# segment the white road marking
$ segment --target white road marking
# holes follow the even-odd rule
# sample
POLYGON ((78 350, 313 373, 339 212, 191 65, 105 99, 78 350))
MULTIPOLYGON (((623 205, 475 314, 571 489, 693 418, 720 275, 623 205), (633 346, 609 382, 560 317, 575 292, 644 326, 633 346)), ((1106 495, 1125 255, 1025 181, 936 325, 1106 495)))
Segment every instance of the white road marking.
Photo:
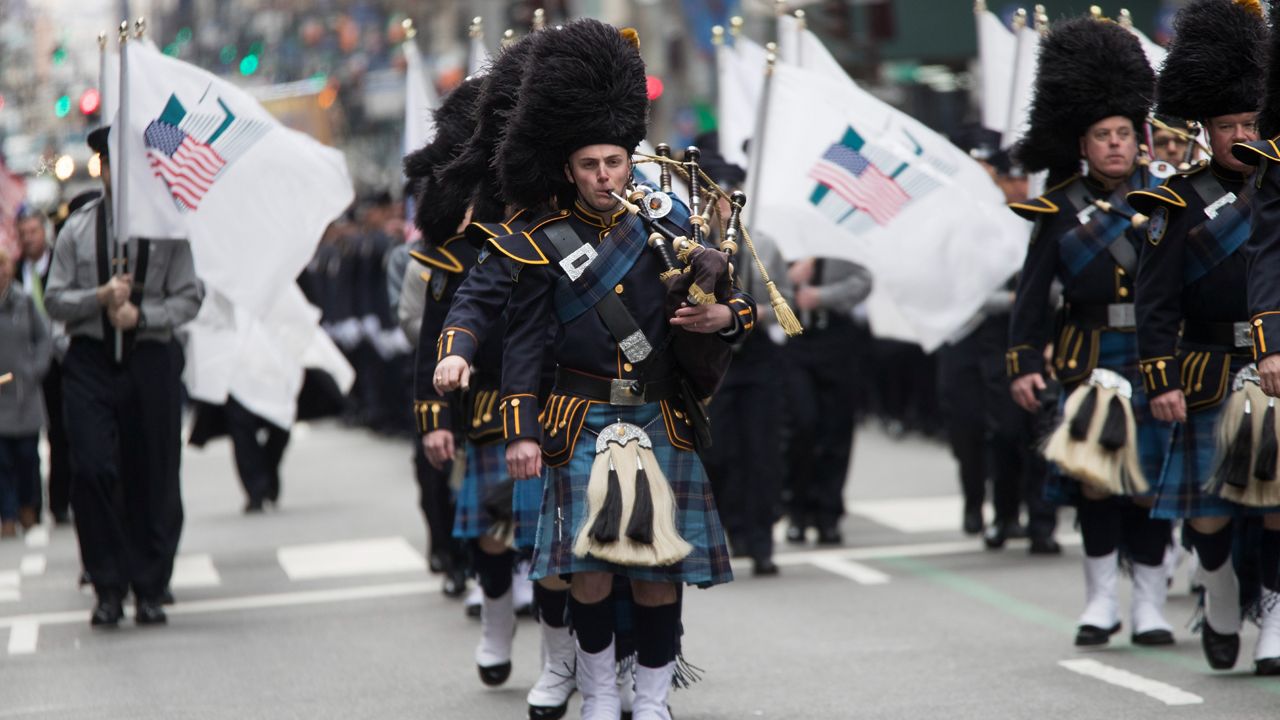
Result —
POLYGON ((33 621, 15 623, 11 626, 8 647, 8 655, 31 654, 35 652, 38 640, 40 624, 33 621))
POLYGON ((1074 659, 1060 661, 1059 665, 1073 672, 1146 695, 1171 706, 1204 704, 1203 698, 1166 683, 1150 679, 1119 668, 1113 667, 1092 659, 1074 659))
POLYGON ((21 578, 19 571, 5 571, 0 571, 0 589, 11 588, 15 589, 20 586, 21 578))
POLYGON ((958 529, 963 512, 963 499, 959 496, 883 499, 875 500, 862 500, 851 502, 848 509, 850 514, 861 516, 879 524, 906 533, 938 532, 958 529))
POLYGON ((207 554, 183 554, 176 557, 171 582, 171 588, 178 589, 212 587, 221 586, 221 578, 213 564, 211 556, 207 554))
POLYGON ((35 526, 26 532, 24 538, 25 544, 30 548, 41 548, 49 546, 50 535, 48 526, 43 524, 35 526))
POLYGON ((47 564, 46 556, 43 554, 30 554, 24 555, 20 563, 19 571, 22 576, 36 576, 44 574, 47 564))
MULTIPOLYGON (((830 558, 841 558, 851 560, 871 560, 901 557, 922 557, 969 554, 986 552, 980 540, 976 538, 968 540, 851 548, 844 547, 836 548, 779 552, 774 555, 774 561, 780 565, 790 565, 811 564, 815 559, 830 558)), ((1057 539, 1062 546, 1067 547, 1077 546, 1081 544, 1080 536, 1075 533, 1057 535, 1057 539)), ((734 564, 749 567, 750 560, 745 559, 737 559, 734 564)))
POLYGON ((21 600, 21 595, 19 590, 15 588, 0 588, 0 602, 17 602, 21 600))
POLYGON ((375 539, 282 547, 277 550, 278 561, 290 579, 295 581, 322 578, 345 577, 425 570, 426 566, 424 557, 401 536, 375 539))
POLYGON ((890 582, 890 576, 876 569, 861 563, 834 557, 813 559, 810 564, 819 568, 847 578, 863 585, 875 585, 886 584, 890 582))

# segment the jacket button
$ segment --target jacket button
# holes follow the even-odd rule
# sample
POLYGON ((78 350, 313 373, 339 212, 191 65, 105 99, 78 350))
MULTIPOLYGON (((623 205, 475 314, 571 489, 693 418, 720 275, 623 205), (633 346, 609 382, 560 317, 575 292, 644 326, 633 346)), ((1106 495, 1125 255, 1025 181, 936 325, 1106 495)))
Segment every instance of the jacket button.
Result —
POLYGON ((621 294, 624 292, 624 288, 622 284, 617 284, 614 289, 616 294, 621 294))
POLYGON ((625 372, 631 372, 633 369, 633 365, 630 363, 624 363, 622 367, 625 372))
POLYGON ((1117 294, 1121 297, 1128 297, 1129 293, 1128 289, 1124 287, 1120 287, 1117 294))

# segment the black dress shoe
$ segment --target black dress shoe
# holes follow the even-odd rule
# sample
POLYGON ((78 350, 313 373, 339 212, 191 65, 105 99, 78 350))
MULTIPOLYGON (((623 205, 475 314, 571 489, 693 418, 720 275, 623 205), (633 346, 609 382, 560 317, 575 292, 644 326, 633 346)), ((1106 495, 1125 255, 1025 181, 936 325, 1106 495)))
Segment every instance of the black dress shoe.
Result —
POLYGON ((1111 636, 1120 631, 1122 624, 1118 622, 1110 628, 1103 628, 1092 625, 1082 625, 1078 627, 1077 633, 1074 644, 1079 647, 1084 647, 1099 646, 1107 644, 1111 636))
POLYGON ((1007 538, 1012 539, 1024 539, 1028 537, 1028 532, 1027 527, 1019 522, 1015 521, 1004 524, 1004 531, 1007 538))
POLYGON ((1206 619, 1201 628, 1201 643, 1205 658, 1211 668, 1217 670, 1229 670, 1233 668, 1237 660, 1240 646, 1240 637, 1238 633, 1222 634, 1214 631, 1206 619))
POLYGON ((780 573, 779 568, 772 558, 761 558, 753 560, 752 576, 761 577, 776 576, 780 573))
POLYGON ((91 626, 103 628, 113 628, 117 627, 124 614, 121 600, 118 596, 110 595, 98 596, 97 602, 91 616, 91 626))
POLYGON ((511 661, 497 665, 489 666, 483 666, 477 665, 478 673, 483 683, 487 686, 497 686, 506 682, 510 675, 512 670, 512 666, 511 661))
POLYGON ((793 544, 804 544, 806 541, 806 528, 801 525, 792 524, 787 528, 786 535, 786 542, 793 544))
POLYGON ((458 598, 465 594, 466 590, 466 575, 465 571, 458 569, 452 569, 445 573, 445 577, 442 586, 442 591, 445 596, 451 598, 458 598))
POLYGON ((837 526, 826 526, 819 527, 817 545, 840 545, 843 543, 842 534, 837 526))
POLYGON ((1007 537, 1005 526, 995 522, 993 525, 987 527, 983 534, 983 542, 986 548, 990 550, 1002 550, 1006 543, 1007 537))
POLYGON ((963 532, 967 535, 976 535, 982 532, 984 526, 982 512, 979 508, 978 510, 965 510, 963 518, 963 532))
POLYGON ((1163 629, 1157 629, 1131 634, 1131 643, 1140 646, 1166 646, 1175 644, 1175 638, 1171 631, 1163 629))
POLYGON ((247 501, 243 511, 245 515, 256 514, 261 514, 264 510, 264 501, 260 498, 255 498, 247 501))
POLYGON ((1061 555, 1062 551, 1061 545, 1050 535, 1045 537, 1032 537, 1030 541, 1028 552, 1032 555, 1061 555))
POLYGON ((1274 657, 1270 658, 1265 658, 1256 660, 1254 674, 1258 676, 1276 676, 1280 675, 1280 657, 1274 657))
POLYGON ((135 624, 149 626, 167 624, 167 616, 159 599, 138 599, 135 611, 135 624))
POLYGON ((428 564, 430 573, 437 574, 444 572, 446 565, 446 561, 443 555, 434 552, 429 555, 429 562, 428 564))

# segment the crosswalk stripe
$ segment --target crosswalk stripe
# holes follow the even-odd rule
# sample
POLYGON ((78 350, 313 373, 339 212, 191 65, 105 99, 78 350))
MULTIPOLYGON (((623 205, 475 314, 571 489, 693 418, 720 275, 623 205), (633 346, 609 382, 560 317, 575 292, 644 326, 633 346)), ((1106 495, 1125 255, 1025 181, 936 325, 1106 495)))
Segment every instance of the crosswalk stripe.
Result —
POLYGON ((8 646, 8 654, 13 655, 30 654, 35 652, 37 646, 40 626, 38 622, 32 621, 14 623, 11 628, 8 646))
POLYGON ((178 589, 210 587, 216 587, 221 585, 221 578, 213 563, 210 554, 183 554, 176 557, 171 582, 171 587, 178 589))
POLYGON ((426 561, 402 536, 373 539, 281 547, 277 552, 278 561, 289 578, 295 581, 322 578, 347 577, 426 570, 426 561))
POLYGON ((19 573, 24 576, 34 576, 43 575, 46 569, 47 563, 45 554, 30 554, 24 556, 20 562, 19 573))
POLYGON ((956 530, 960 528, 963 511, 963 499, 957 495, 937 497, 902 498, 871 500, 859 500, 850 504, 849 512, 890 528, 906 533, 918 533, 956 530))
POLYGON ((1059 665, 1073 672, 1146 695, 1171 706, 1203 704, 1204 698, 1166 683, 1144 677, 1128 671, 1108 665, 1092 659, 1083 658, 1059 661, 1059 665))
POLYGON ((850 560, 834 557, 822 557, 811 560, 812 565, 819 568, 847 578, 863 585, 878 585, 890 583, 890 576, 870 566, 850 560))

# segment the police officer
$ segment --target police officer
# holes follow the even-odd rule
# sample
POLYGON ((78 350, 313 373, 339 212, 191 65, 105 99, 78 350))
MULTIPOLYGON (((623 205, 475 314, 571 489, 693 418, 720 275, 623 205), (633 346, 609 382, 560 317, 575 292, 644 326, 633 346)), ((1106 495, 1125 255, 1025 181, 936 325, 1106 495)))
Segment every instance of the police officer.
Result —
POLYGON ((50 318, 66 323, 71 342, 63 365, 66 422, 71 454, 73 511, 83 560, 98 597, 90 622, 95 627, 115 627, 121 618, 124 594, 131 590, 137 603, 135 619, 140 624, 163 624, 167 619, 160 603, 169 583, 184 518, 179 491, 182 351, 173 338, 174 330, 195 316, 203 296, 187 242, 131 238, 118 242, 113 227, 107 136, 110 128, 100 128, 89 135, 89 146, 102 157, 105 195, 69 217, 57 240, 45 300, 50 318), (123 508, 116 506, 116 490, 123 492, 123 508))
MULTIPOLYGON (((1132 301, 1138 254, 1146 240, 1136 233, 1124 195, 1132 189, 1155 186, 1159 181, 1138 160, 1138 134, 1147 114, 1154 78, 1138 41, 1127 29, 1110 21, 1086 17, 1058 22, 1042 41, 1030 126, 1017 151, 1027 171, 1049 170, 1052 189, 1042 197, 1009 207, 1036 224, 1019 282, 1011 320, 1007 368, 1014 400, 1030 413, 1038 411, 1045 386, 1044 348, 1054 342, 1053 372, 1069 391, 1085 384, 1096 367, 1118 372, 1132 387, 1132 411, 1137 419, 1136 438, 1127 436, 1123 445, 1132 453, 1134 440, 1144 476, 1157 478, 1170 429, 1148 413, 1138 368, 1132 301), (1056 336, 1049 290, 1055 279, 1062 283, 1066 315, 1056 336), (1088 171, 1076 174, 1083 159, 1088 171)), ((1153 645, 1173 643, 1172 627, 1162 618, 1167 585, 1161 562, 1171 534, 1169 522, 1148 517, 1149 499, 1116 495, 1066 476, 1051 477, 1047 491, 1057 501, 1076 505, 1085 551, 1086 607, 1080 618, 1075 643, 1082 646, 1106 644, 1120 628, 1116 592, 1120 548, 1123 544, 1133 566, 1132 642, 1153 645)))

